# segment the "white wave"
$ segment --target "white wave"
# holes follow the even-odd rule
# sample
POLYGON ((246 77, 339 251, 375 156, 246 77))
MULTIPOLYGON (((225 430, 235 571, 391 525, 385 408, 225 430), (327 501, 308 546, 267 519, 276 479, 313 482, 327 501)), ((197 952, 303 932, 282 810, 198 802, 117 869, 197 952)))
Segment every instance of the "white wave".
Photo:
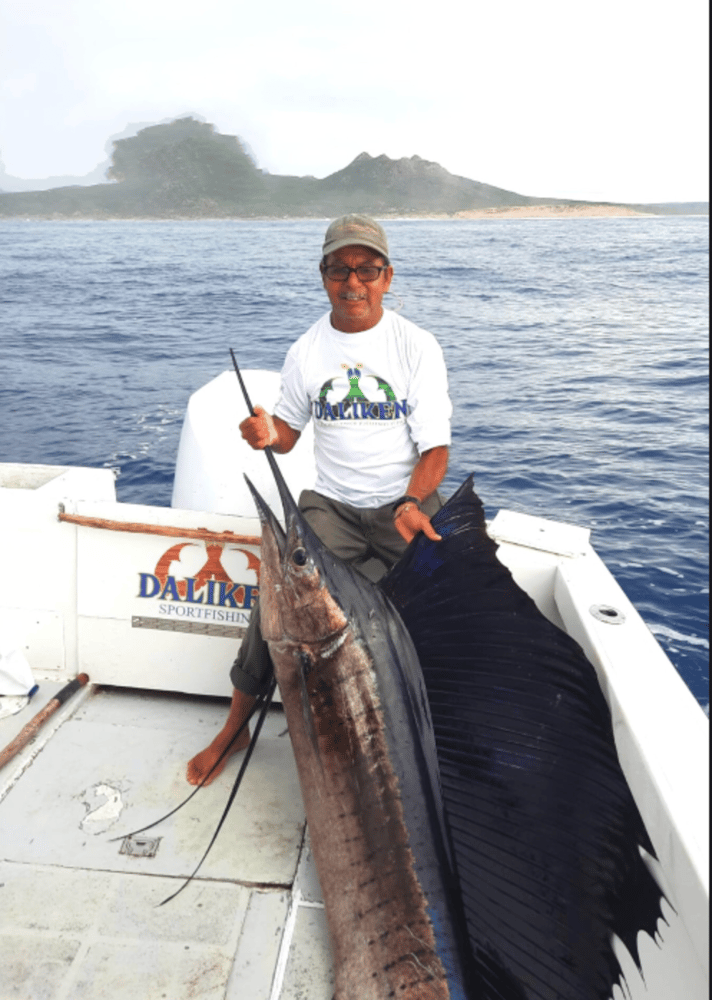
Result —
POLYGON ((707 649, 709 648, 709 641, 701 637, 683 634, 664 625, 650 625, 651 631, 657 636, 694 646, 700 646, 707 649))

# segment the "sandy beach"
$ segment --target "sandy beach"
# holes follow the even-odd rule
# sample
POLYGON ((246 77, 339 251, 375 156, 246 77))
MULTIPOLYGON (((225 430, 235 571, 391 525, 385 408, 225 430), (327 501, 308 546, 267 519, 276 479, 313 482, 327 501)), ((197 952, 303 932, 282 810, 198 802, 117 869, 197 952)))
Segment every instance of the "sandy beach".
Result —
POLYGON ((651 214, 622 206, 601 204, 603 205, 539 205, 504 207, 496 207, 485 209, 464 210, 453 214, 450 218, 461 219, 495 218, 504 219, 531 219, 591 217, 634 217, 647 216, 651 214))
MULTIPOLYGON (((376 217, 383 220, 452 220, 498 219, 502 220, 568 218, 643 217, 650 218, 660 213, 639 211, 623 206, 601 204, 581 205, 552 205, 509 206, 464 210, 454 213, 434 213, 420 212, 412 215, 401 212, 375 212, 376 217)), ((58 212, 38 213, 27 212, 16 217, 0 215, 0 222, 12 218, 21 221, 103 222, 108 221, 135 222, 167 221, 174 222, 203 220, 213 222, 252 221, 312 221, 316 219, 329 220, 330 216, 306 216, 214 215, 206 214, 202 215, 130 216, 117 216, 75 213, 71 215, 58 212)))

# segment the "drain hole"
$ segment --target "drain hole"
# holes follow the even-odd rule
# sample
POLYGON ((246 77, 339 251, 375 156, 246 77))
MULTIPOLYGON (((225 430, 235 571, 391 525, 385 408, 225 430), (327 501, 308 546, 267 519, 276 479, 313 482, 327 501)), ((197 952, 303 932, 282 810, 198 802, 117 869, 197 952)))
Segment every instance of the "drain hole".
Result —
POLYGON ((591 614, 598 620, 610 624, 620 624, 624 623, 626 619, 624 614, 618 609, 612 606, 602 605, 594 605, 589 609, 591 614))
POLYGON ((162 837, 157 837, 153 838, 140 835, 127 836, 123 840, 119 853, 136 857, 155 857, 162 837))

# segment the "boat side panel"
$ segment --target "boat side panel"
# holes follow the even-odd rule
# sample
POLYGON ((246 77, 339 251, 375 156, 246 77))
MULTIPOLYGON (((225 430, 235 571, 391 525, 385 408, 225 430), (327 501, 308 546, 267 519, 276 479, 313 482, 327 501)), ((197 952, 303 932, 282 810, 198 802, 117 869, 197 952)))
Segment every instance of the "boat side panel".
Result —
POLYGON ((60 524, 57 519, 60 504, 74 497, 107 502, 115 501, 114 478, 111 470, 52 466, 1 464, 0 469, 0 551, 5 572, 0 576, 0 622, 5 643, 24 652, 36 679, 47 677, 66 679, 77 674, 76 635, 76 531, 73 526, 60 524))
POLYGON ((106 530, 80 525, 77 529, 77 563, 78 663, 97 683, 230 697, 229 668, 237 653, 257 600, 259 581, 259 544, 179 536, 181 528, 189 532, 202 527, 223 537, 226 532, 257 540, 260 528, 252 521, 231 516, 125 504, 84 503, 74 504, 76 514, 105 521, 137 523, 177 529, 174 536, 106 530))
POLYGON ((671 899, 691 937, 701 968, 708 969, 709 891, 708 851, 709 835, 709 725, 707 719, 655 639, 593 549, 582 559, 561 561, 555 583, 555 598, 568 632, 578 640, 596 669, 612 714, 615 737, 620 761, 665 873, 671 899), (617 609, 626 619, 620 624, 610 624, 593 616, 591 608, 600 605, 617 609))

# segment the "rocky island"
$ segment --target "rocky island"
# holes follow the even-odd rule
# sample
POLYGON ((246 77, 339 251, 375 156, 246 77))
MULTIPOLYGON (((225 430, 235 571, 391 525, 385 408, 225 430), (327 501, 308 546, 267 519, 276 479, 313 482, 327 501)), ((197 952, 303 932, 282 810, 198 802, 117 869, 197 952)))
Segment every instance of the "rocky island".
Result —
MULTIPOLYGON (((45 190, 0 193, 0 218, 73 219, 146 219, 291 218, 332 217, 355 211, 383 217, 530 217, 534 215, 635 214, 680 211, 673 206, 603 205, 562 199, 529 197, 449 173, 444 167, 416 156, 394 160, 384 155, 373 157, 363 151, 346 167, 324 178, 273 175, 259 169, 240 137, 218 133, 212 125, 189 117, 141 129, 136 135, 115 141, 106 183, 58 187, 45 190)), ((702 213, 709 211, 707 205, 697 208, 702 213)))

